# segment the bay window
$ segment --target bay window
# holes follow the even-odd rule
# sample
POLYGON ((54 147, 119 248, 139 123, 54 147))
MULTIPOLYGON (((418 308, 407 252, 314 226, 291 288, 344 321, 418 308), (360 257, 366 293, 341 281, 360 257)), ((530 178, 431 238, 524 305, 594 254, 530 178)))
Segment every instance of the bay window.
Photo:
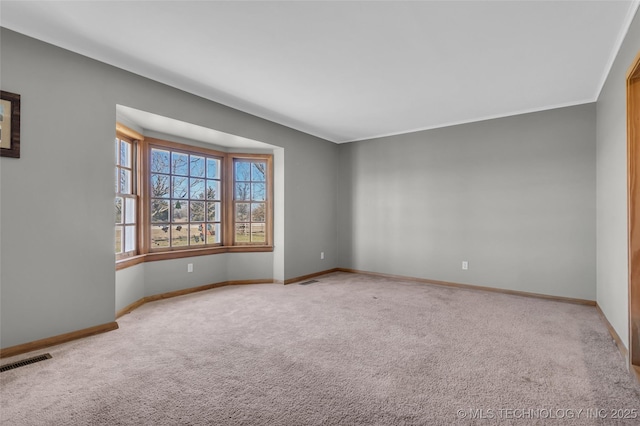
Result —
POLYGON ((255 251, 272 251, 272 154, 230 153, 158 139, 145 138, 141 135, 137 141, 123 136, 117 138, 116 173, 116 242, 117 261, 137 255, 137 262, 228 252, 255 251), (141 158, 137 169, 135 157, 138 151, 141 158))

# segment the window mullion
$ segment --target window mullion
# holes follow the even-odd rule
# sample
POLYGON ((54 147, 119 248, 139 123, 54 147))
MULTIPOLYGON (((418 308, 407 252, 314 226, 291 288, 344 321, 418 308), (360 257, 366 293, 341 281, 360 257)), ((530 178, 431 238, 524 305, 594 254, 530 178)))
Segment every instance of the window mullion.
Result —
POLYGON ((233 174, 233 157, 229 155, 225 157, 223 171, 223 182, 224 190, 222 195, 224 216, 222 219, 223 221, 223 237, 225 246, 232 246, 234 243, 234 216, 235 204, 233 187, 234 183, 233 174))
POLYGON ((272 157, 268 155, 225 153, 209 149, 190 146, 173 142, 147 138, 137 143, 135 184, 137 191, 133 193, 137 198, 137 244, 139 254, 148 256, 148 260, 156 260, 187 256, 189 251, 197 255, 222 252, 267 251, 272 243, 272 157), (235 171, 234 166, 236 161, 261 164, 267 167, 263 177, 260 171, 257 179, 252 179, 253 171, 250 165, 251 176, 246 176, 250 194, 255 190, 261 196, 244 200, 235 200, 235 171), (248 205, 247 217, 240 222, 247 223, 249 240, 245 242, 243 237, 236 241, 235 228, 235 213, 237 201, 248 205), (184 179, 188 194, 183 199, 173 188, 175 177, 184 179), (187 230, 187 244, 180 240, 175 245, 171 236, 178 226, 187 230), (189 209, 188 217, 174 216, 175 204, 177 199, 189 209), (173 169, 173 153, 181 154, 176 156, 181 165, 179 171, 173 169), (155 205, 154 201, 167 201, 169 210, 165 216, 164 205, 155 205), (167 241, 160 231, 161 225, 168 228, 167 241), (208 233, 211 229, 217 236, 209 240, 208 233), (159 179, 166 175, 168 188, 159 179), (264 182, 262 189, 254 189, 260 182, 264 182), (214 190, 218 195, 209 195, 209 190, 214 190), (204 162, 204 175, 199 162, 204 162), (252 227, 254 218, 256 226, 252 227), (182 156, 188 156, 182 161, 182 156), (181 163, 187 161, 186 166, 181 163))

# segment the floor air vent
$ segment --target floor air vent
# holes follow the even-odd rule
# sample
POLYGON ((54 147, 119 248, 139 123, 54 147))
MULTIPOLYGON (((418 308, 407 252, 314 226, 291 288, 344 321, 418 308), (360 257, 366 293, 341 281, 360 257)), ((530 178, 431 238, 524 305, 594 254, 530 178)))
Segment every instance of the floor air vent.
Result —
POLYGON ((298 284, 300 285, 306 285, 316 283, 319 281, 317 280, 308 280, 310 281, 305 281, 298 284))
POLYGON ((48 353, 46 354, 37 356, 12 363, 0 366, 0 372, 3 372, 17 368, 28 365, 49 359, 53 357, 48 353))

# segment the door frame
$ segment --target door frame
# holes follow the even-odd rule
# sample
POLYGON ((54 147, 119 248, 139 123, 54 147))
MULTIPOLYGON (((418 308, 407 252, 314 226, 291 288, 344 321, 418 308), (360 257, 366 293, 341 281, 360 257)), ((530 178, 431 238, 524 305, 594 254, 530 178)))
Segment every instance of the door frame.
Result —
POLYGON ((640 52, 638 52, 627 73, 626 80, 627 110, 627 181, 628 209, 628 288, 629 346, 628 354, 629 370, 635 374, 640 380, 640 52))

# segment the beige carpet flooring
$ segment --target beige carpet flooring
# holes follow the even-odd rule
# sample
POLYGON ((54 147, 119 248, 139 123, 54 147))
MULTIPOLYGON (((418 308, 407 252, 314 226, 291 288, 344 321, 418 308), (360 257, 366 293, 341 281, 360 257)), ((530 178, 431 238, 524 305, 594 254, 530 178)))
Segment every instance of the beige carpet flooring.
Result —
POLYGON ((615 410, 640 410, 640 388, 625 369, 624 362, 594 307, 516 296, 452 288, 336 272, 319 278, 319 282, 311 285, 274 285, 231 286, 147 304, 118 320, 119 330, 1 361, 2 364, 49 351, 54 358, 39 363, 0 373, 0 418, 2 425, 355 425, 510 424, 640 424, 639 420, 614 420, 615 410))

